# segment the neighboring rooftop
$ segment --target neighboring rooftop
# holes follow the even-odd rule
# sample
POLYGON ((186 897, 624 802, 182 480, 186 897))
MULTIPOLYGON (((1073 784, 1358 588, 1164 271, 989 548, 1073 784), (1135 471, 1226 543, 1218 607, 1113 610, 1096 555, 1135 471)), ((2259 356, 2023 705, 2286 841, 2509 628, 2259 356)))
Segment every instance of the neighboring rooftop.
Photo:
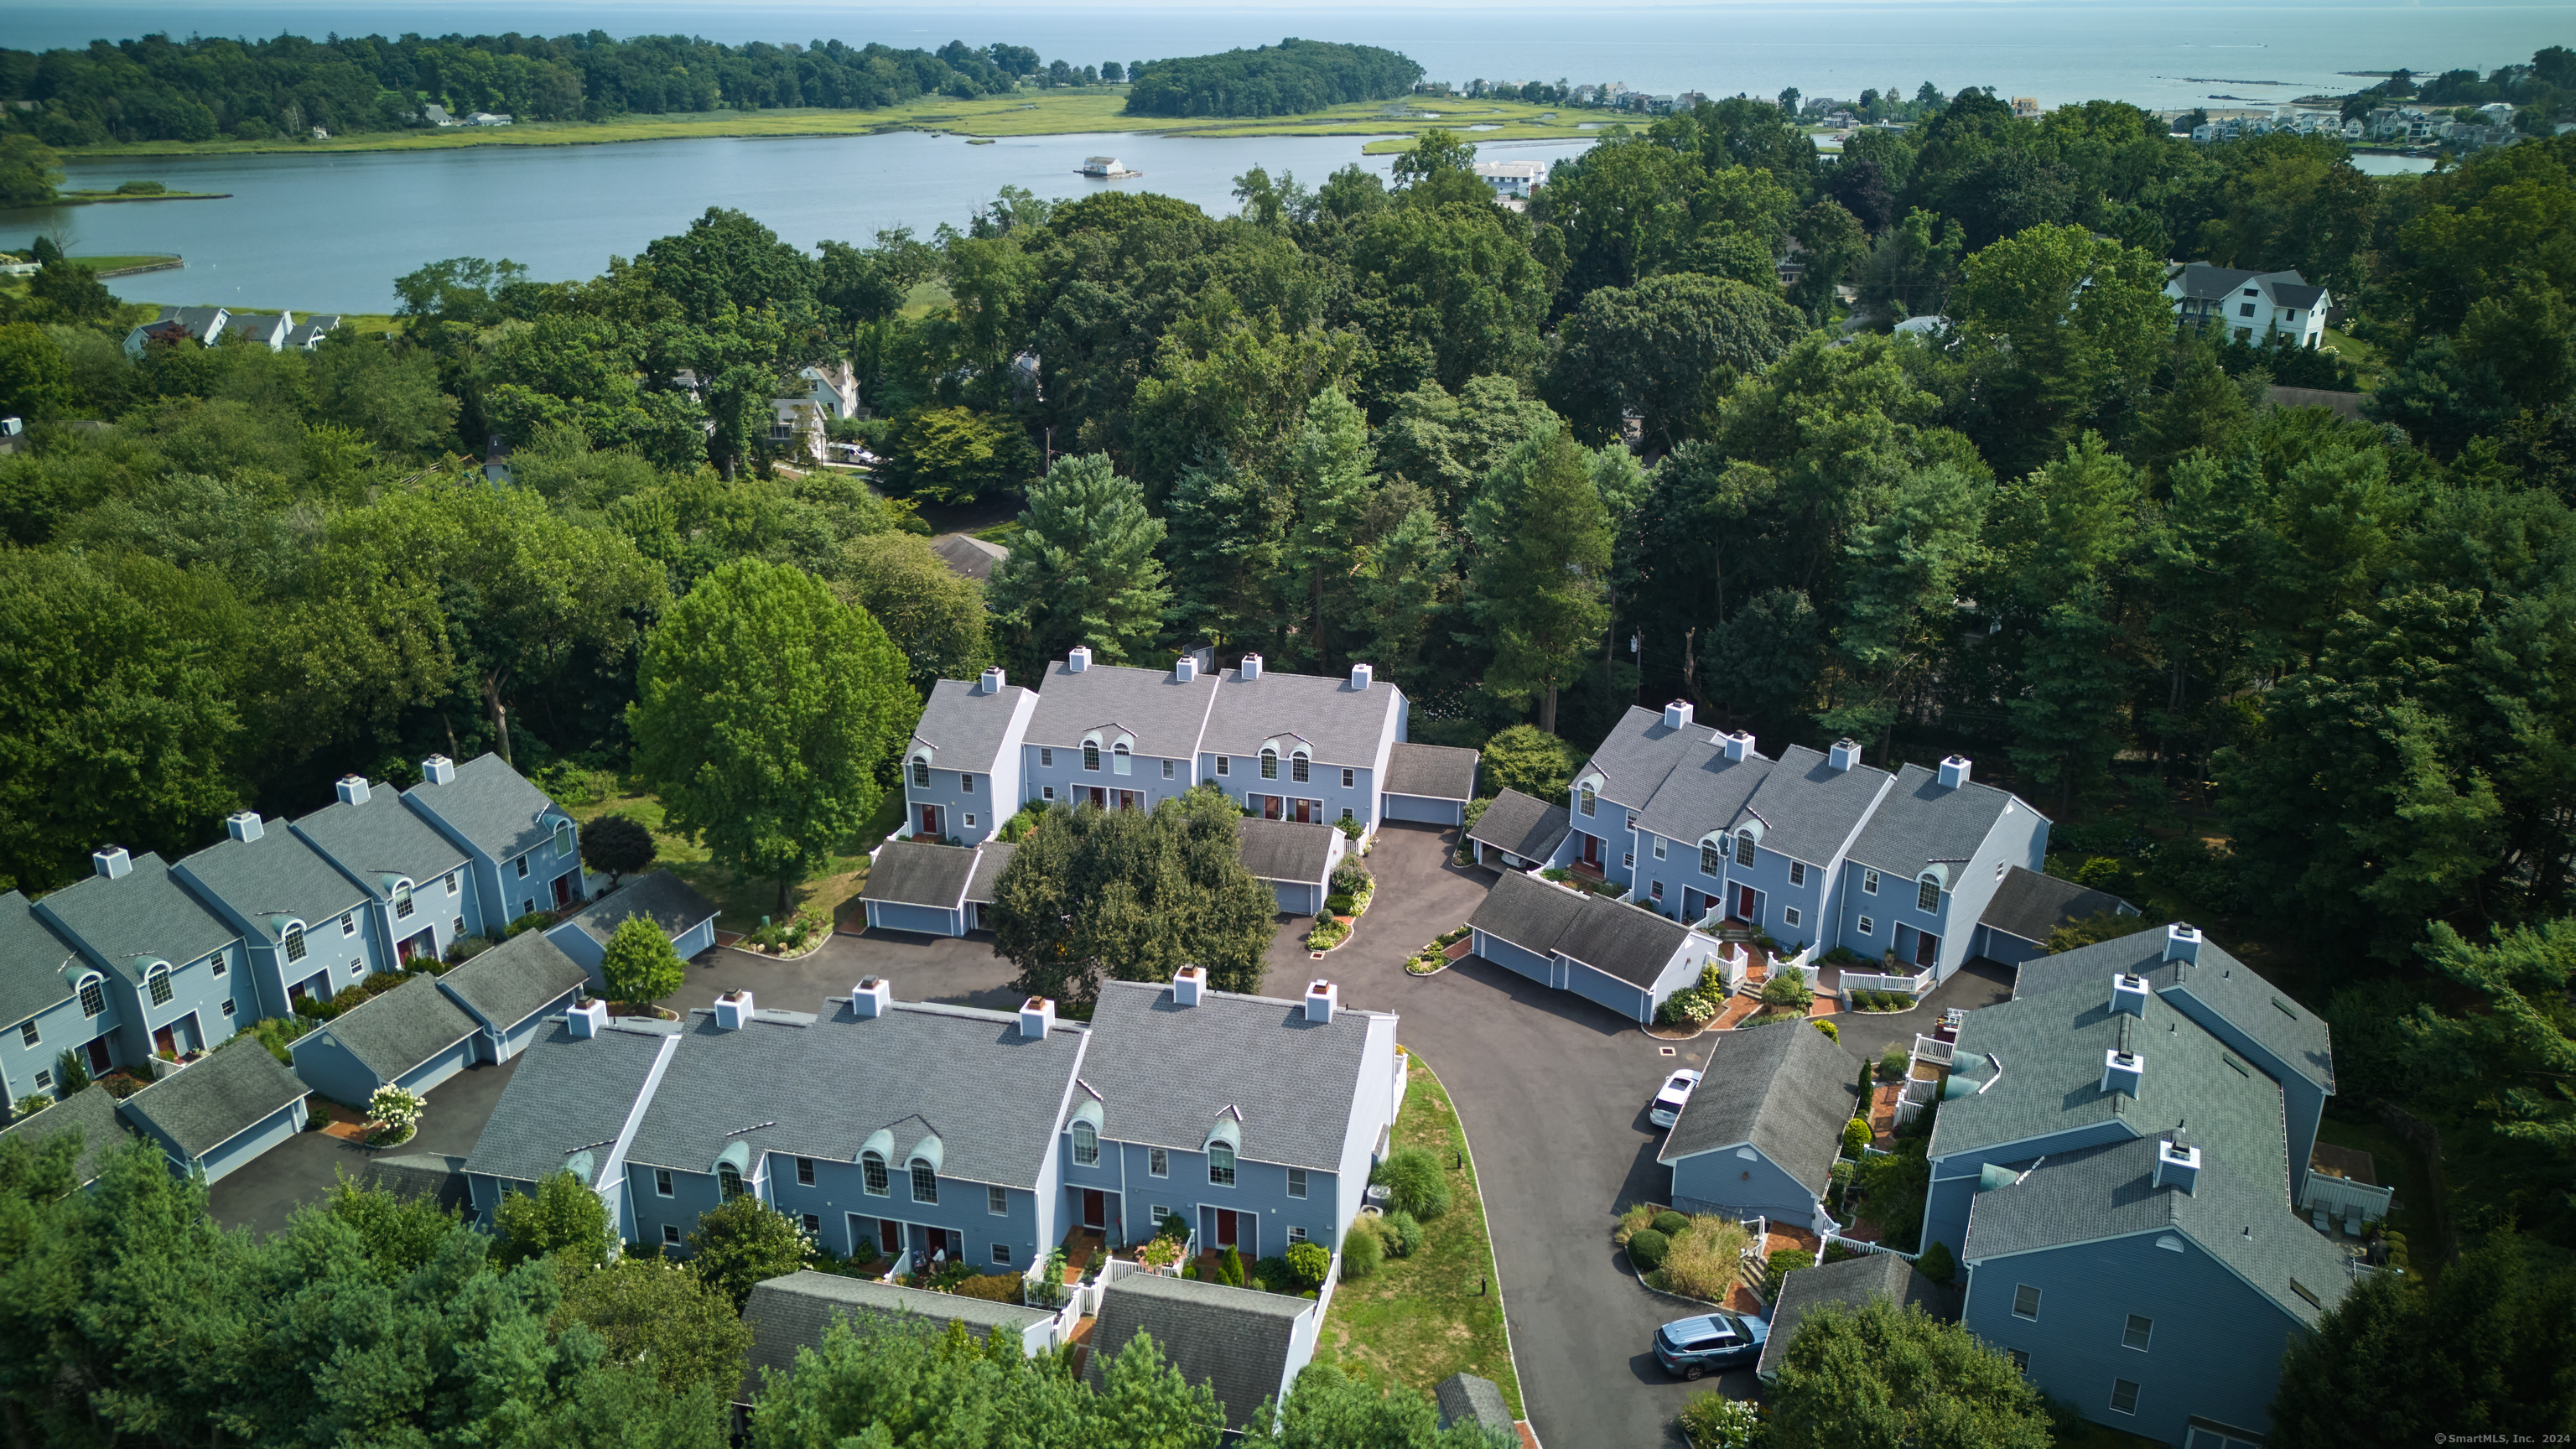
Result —
POLYGON ((928 1290, 913 1289, 810 1270, 756 1283, 742 1312, 743 1321, 754 1331, 746 1371, 736 1402, 749 1403, 763 1386, 763 1370, 782 1380, 792 1368, 799 1348, 819 1348, 834 1319, 911 1319, 933 1325, 962 1322, 980 1338, 998 1330, 1016 1335, 1055 1316, 1047 1311, 928 1290))
POLYGON ((1748 1143, 1820 1198, 1826 1192, 1843 1127, 1853 1114, 1851 1058, 1820 1032, 1797 1022, 1719 1033, 1695 1086, 1656 1158, 1663 1164, 1748 1143))
POLYGON ((268 945, 279 942, 289 921, 299 921, 318 938, 324 926, 366 905, 369 894, 280 821, 262 825, 257 839, 228 838, 182 859, 178 864, 195 880, 244 918, 268 945))
POLYGON ((97 1177, 108 1154, 133 1140, 119 1112, 119 1101, 103 1087, 92 1085, 31 1116, 21 1116, 0 1134, 0 1140, 17 1139, 36 1149, 66 1133, 76 1131, 83 1133, 83 1146, 74 1168, 74 1187, 85 1186, 97 1177))
POLYGON ((2198 943, 2196 962, 2165 961, 2166 931, 2144 931, 2022 964, 2016 975, 2015 1000, 2067 991, 2106 993, 2108 976, 2117 971, 2143 975, 2160 998, 2184 997, 2222 1018, 2278 1059, 2283 1068, 2330 1092, 2334 1089, 2331 1033, 2323 1018, 2273 985, 2251 967, 2205 938, 2198 943))
POLYGON ((588 982, 585 969, 562 952, 542 931, 526 931, 451 968, 438 978, 439 984, 488 1022, 506 1031, 588 982))
POLYGON ((996 768, 1011 733, 1012 722, 1034 707, 1035 693, 1024 688, 1005 684, 998 692, 985 693, 981 681, 936 680, 912 739, 931 748, 933 768, 988 774, 996 768))
POLYGON ((1245 818, 1239 824, 1238 847, 1242 862, 1252 875, 1265 881, 1312 883, 1323 881, 1329 870, 1334 837, 1340 833, 1336 826, 1280 820, 1245 818))
POLYGON ((2008 792, 1970 779, 1956 788, 1943 787, 1937 772, 1909 762, 1898 774, 1893 788, 1884 794, 1849 854, 1853 860, 1907 880, 1915 879, 1932 863, 1956 865, 1971 858, 2003 816, 2031 808, 2008 792))
POLYGON ((1468 1424, 1511 1436, 1517 1443, 1516 1423, 1498 1386, 1491 1380, 1461 1372, 1441 1381, 1434 1390, 1441 1428, 1446 1429, 1462 1424, 1468 1424))
POLYGON ((1242 1429, 1265 1403, 1277 1405, 1298 1317, 1315 1304, 1303 1299, 1214 1283, 1139 1273, 1121 1279, 1104 1292, 1085 1365, 1084 1375, 1096 1390, 1106 1388, 1107 1361, 1141 1332, 1148 1333, 1186 1383, 1209 1385, 1231 1429, 1242 1429))
POLYGON ((467 860, 460 848, 404 804, 392 787, 380 782, 371 786, 363 803, 338 802, 293 821, 289 827, 359 878, 377 899, 390 899, 393 881, 406 878, 419 886, 462 868, 467 860))
POLYGON ((405 792, 408 799, 428 807, 439 819, 493 859, 507 861, 544 843, 549 832, 541 820, 553 802, 496 754, 488 753, 454 767, 454 779, 444 784, 425 781, 405 792))
POLYGON ((1474 798, 1480 754, 1473 749, 1398 742, 1391 747, 1383 793, 1463 802, 1474 798))
POLYGON ((675 939, 718 914, 718 908, 668 869, 661 869, 629 880, 618 889, 589 903, 570 922, 594 940, 605 943, 626 920, 641 915, 675 939))
POLYGON ((956 574, 979 583, 988 582, 993 570, 1009 556, 1007 547, 965 534, 950 534, 937 537, 931 544, 932 551, 956 574))
POLYGON ((1632 809, 1642 807, 1681 760, 1689 746, 1710 744, 1715 731, 1695 723, 1676 729, 1667 725, 1664 713, 1633 706, 1627 709, 1576 775, 1595 770, 1603 777, 1602 795, 1632 809))
POLYGON ((975 869, 966 889, 965 899, 971 904, 993 904, 998 881, 1016 852, 1016 844, 989 838, 978 847, 975 869))
POLYGON ((1469 925, 1544 957, 1558 952, 1636 986, 1650 987, 1688 936, 1687 928, 1661 915, 1524 874, 1505 872, 1470 917, 1469 925))
POLYGON ((401 1198, 427 1197, 440 1209, 470 1212, 469 1188, 464 1176, 466 1157, 449 1154, 410 1154, 375 1156, 367 1163, 367 1184, 401 1198))
POLYGON ((1819 867, 1835 861, 1894 778, 1888 771, 1856 763, 1848 770, 1834 768, 1829 755, 1802 745, 1791 745, 1781 755, 1747 803, 1745 812, 1763 823, 1760 847, 1819 867))
POLYGON ((1096 1040, 1082 1075, 1103 1108, 1102 1137, 1192 1152, 1203 1150, 1219 1118, 1231 1110, 1240 1117, 1240 1155, 1245 1159, 1325 1171, 1339 1171, 1370 1031, 1375 1023, 1394 1024, 1394 1016, 1340 1007, 1329 1023, 1310 1020, 1302 1003, 1207 990, 1195 1006, 1176 1005, 1170 985, 1104 980, 1091 1023, 1096 1040))
POLYGON ((1757 1374, 1766 1380, 1780 1371, 1801 1321, 1811 1310, 1828 1303, 1854 1309, 1885 1296, 1900 1308, 1914 1307, 1936 1318, 1956 1318, 1953 1294, 1917 1271, 1908 1259, 1893 1253, 1865 1253, 1856 1257, 1794 1270, 1780 1279, 1757 1374))
POLYGON ((1507 788, 1489 803, 1467 835, 1469 839, 1526 860, 1541 861, 1548 859, 1570 832, 1570 811, 1564 804, 1548 802, 1507 788))
POLYGON ((115 880, 94 875, 45 897, 42 904, 67 930, 113 967, 139 982, 149 962, 165 961, 174 968, 194 962, 241 939, 233 928, 171 878, 165 864, 156 853, 133 858, 130 871, 115 880))
MULTIPOLYGON (((1649 797, 1637 806, 1639 829, 1674 840, 1694 843, 1710 831, 1733 828, 1745 815, 1746 807, 1777 767, 1776 762, 1750 751, 1743 760, 1729 760, 1722 742, 1695 741, 1674 752, 1675 762, 1649 797)), ((1576 818, 1574 825, 1600 835, 1616 836, 1623 821, 1614 813, 1592 825, 1576 818)), ((1616 802, 1605 791, 1600 808, 1615 812, 1625 801, 1616 802)))
POLYGON ((467 1160, 466 1171, 510 1182, 535 1183, 565 1167, 578 1152, 593 1151, 616 1140, 656 1067, 678 1032, 678 1023, 615 1018, 596 1039, 574 1039, 560 1017, 544 1026, 522 1056, 467 1160))
POLYGON ((33 913, 25 896, 13 890, 0 894, 0 1026, 14 1025, 74 995, 79 977, 91 969, 72 947, 33 913))
POLYGON ((480 1030, 480 1025, 440 989, 437 978, 420 974, 321 1025, 294 1045, 335 1041, 383 1081, 392 1081, 480 1030))
MULTIPOLYGON (((1172 669, 1151 670, 1096 663, 1077 671, 1061 660, 1047 669, 1037 705, 1023 734, 1027 745, 1078 750, 1087 732, 1102 730, 1104 756, 1110 734, 1122 729, 1133 736, 1136 755, 1187 760, 1195 756, 1219 684, 1215 672, 1199 672, 1190 681, 1179 681, 1172 669)), ((1104 761, 1103 783, 1108 783, 1108 766, 1104 761)))
MULTIPOLYGON (((1380 743, 1392 738, 1395 721, 1405 702, 1400 688, 1376 679, 1362 690, 1348 676, 1317 676, 1260 669, 1256 677, 1246 681, 1240 668, 1225 673, 1198 747, 1201 751, 1241 758, 1257 757, 1265 742, 1288 737, 1306 741, 1316 766, 1375 768, 1380 743)), ((1284 760, 1294 749, 1281 749, 1284 760)))
POLYGON ((1980 924, 2019 939, 2045 945, 2057 928, 2110 911, 2136 917, 2138 909, 2120 897, 2015 865, 2009 869, 1980 918, 1980 924))
POLYGON ((980 853, 974 848, 895 839, 880 846, 859 895, 863 901, 955 910, 961 903, 977 871, 980 853))
POLYGON ((130 1120, 154 1128, 194 1160, 307 1096, 307 1088, 259 1042, 245 1039, 214 1050, 196 1063, 168 1075, 123 1101, 122 1110, 130 1120))

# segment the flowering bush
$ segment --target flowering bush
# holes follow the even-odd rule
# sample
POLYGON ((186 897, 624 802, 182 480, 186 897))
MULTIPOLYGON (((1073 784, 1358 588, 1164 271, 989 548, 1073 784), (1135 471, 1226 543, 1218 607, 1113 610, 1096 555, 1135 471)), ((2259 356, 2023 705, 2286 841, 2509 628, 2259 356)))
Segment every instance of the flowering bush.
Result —
POLYGON ((1691 1442, 1703 1449, 1748 1449, 1754 1442, 1759 1426, 1759 1413, 1752 1403, 1728 1398, 1721 1393, 1712 1391, 1694 1398, 1682 1413, 1681 1420, 1691 1442))
POLYGON ((425 1109, 423 1096, 398 1086, 388 1085, 378 1089, 369 1099, 368 1113, 371 1118, 393 1128, 407 1128, 415 1125, 425 1109))

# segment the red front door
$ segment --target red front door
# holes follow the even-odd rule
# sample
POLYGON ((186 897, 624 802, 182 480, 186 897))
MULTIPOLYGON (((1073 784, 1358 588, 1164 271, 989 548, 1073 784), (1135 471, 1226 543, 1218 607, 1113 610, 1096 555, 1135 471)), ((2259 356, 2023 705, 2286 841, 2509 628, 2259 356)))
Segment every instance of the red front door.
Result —
POLYGON ((942 835, 939 826, 939 808, 932 805, 923 805, 919 807, 920 824, 918 833, 935 837, 942 835))
POLYGON ((1106 1193, 1096 1190, 1083 1190, 1083 1226, 1092 1230, 1106 1231, 1106 1193))
POLYGON ((1088 787, 1089 802, 1094 806, 1105 810, 1108 806, 1108 794, 1105 788, 1099 787, 1088 787))
POLYGON ((1218 1248, 1238 1246, 1238 1214, 1232 1210, 1216 1210, 1216 1243, 1218 1248))
POLYGON ((880 1251, 889 1257, 894 1257, 907 1251, 907 1247, 903 1225, 895 1220, 882 1220, 877 1224, 880 1251))
POLYGON ((1602 865, 1602 842, 1600 837, 1584 835, 1583 863, 1597 869, 1602 865))
POLYGON ((1736 918, 1749 924, 1758 924, 1759 901, 1757 892, 1751 888, 1740 886, 1736 912, 1736 918))
POLYGON ((94 1039, 87 1043, 86 1050, 90 1071, 94 1074, 102 1074, 110 1070, 112 1066, 110 1051, 105 1036, 94 1039))
POLYGON ((573 904, 577 893, 577 876, 569 872, 556 878, 552 884, 554 904, 558 910, 566 908, 573 904))
POLYGON ((175 1054, 175 1042, 173 1029, 167 1025, 153 1032, 153 1039, 156 1053, 164 1053, 175 1054))
POLYGON ((1283 813, 1283 799, 1274 795, 1262 797, 1262 818, 1272 820, 1281 820, 1283 813))

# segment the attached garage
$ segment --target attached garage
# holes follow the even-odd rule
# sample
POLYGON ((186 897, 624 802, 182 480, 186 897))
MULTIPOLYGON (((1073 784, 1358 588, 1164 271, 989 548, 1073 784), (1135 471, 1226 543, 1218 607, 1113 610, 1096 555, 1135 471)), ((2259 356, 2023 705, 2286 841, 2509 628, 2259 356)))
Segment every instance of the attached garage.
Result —
POLYGON ((1694 982, 1721 944, 1659 915, 1517 872, 1503 874, 1469 921, 1474 952, 1485 959, 1558 989, 1570 991, 1640 1024, 1651 1022, 1665 999, 1694 982))
POLYGON ((218 1049, 126 1099, 119 1109, 126 1123, 161 1146, 178 1173, 201 1171, 209 1185, 293 1137, 304 1125, 307 1087, 257 1041, 241 1040, 218 1049))
POLYGON ((1240 821, 1238 844, 1241 859, 1250 872, 1272 887, 1279 911, 1289 914, 1311 916, 1320 914, 1329 895, 1331 874, 1346 852, 1347 839, 1337 826, 1250 818, 1240 821))
POLYGON ((2013 966, 2049 953, 2047 943, 2057 928, 2107 912, 2136 917, 2139 909, 2115 895, 2016 866, 2009 868, 1980 917, 1970 953, 2013 966))
POLYGON ((1467 803, 1474 798, 1479 755, 1476 750, 1399 742, 1392 745, 1386 770, 1380 810, 1380 819, 1454 826, 1462 824, 1467 803))
POLYGON ((1016 845, 988 839, 977 848, 978 859, 965 896, 966 925, 969 930, 988 929, 985 912, 992 903, 999 879, 1016 851, 1016 845))
POLYGON ((717 907, 667 869, 638 877, 594 901, 566 921, 547 929, 546 934, 564 954, 588 971, 595 989, 605 989, 599 972, 606 945, 618 926, 636 916, 646 917, 662 929, 680 956, 687 960, 714 947, 717 907))
POLYGON ((588 973, 541 932, 526 932, 451 969, 438 979, 441 989, 469 1014, 481 1028, 474 1045, 476 1060, 491 1063, 509 1060, 529 1045, 549 1016, 558 1015, 588 988, 588 973))
POLYGON ((315 1029, 289 1046, 297 1076, 317 1094, 352 1107, 363 1107, 377 1089, 392 1084, 423 1094, 474 1063, 482 1025, 440 989, 438 979, 422 974, 315 1029))
POLYGON ((1477 847, 1477 862, 1502 870, 1525 870, 1549 863, 1570 832, 1570 811, 1563 803, 1553 804, 1507 788, 1488 805, 1465 837, 1477 847))
POLYGON ((976 876, 979 849, 896 839, 879 847, 860 895, 869 927, 952 937, 964 936, 969 928, 967 896, 976 876))
POLYGON ((1657 1160, 1672 1169, 1671 1201, 1804 1227, 1812 1223, 1840 1149, 1840 1132, 1854 1111, 1851 1057, 1817 1031, 1803 1024, 1789 1023, 1717 1032, 1700 1080, 1668 1134, 1657 1160))

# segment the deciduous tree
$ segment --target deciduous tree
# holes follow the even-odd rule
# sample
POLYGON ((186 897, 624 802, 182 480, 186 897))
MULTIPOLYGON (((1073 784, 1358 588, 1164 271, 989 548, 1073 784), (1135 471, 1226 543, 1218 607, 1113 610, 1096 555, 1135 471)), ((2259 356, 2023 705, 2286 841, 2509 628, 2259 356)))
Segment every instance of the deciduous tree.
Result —
POLYGON ((1782 1449, 2047 1449, 2054 1439, 2036 1387, 2003 1354, 1982 1344, 1962 1325, 1942 1322, 1914 1307, 1899 1308, 1882 1295, 1856 1310, 1837 1305, 1821 1305, 1801 1319, 1771 1393, 1768 1440, 1782 1449))

